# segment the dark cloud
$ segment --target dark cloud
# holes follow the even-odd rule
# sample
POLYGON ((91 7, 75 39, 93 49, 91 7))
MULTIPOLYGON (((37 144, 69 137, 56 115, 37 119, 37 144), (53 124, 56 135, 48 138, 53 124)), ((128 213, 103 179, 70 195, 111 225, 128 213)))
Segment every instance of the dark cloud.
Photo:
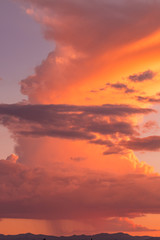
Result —
POLYGON ((119 90, 124 90, 126 94, 127 93, 133 93, 136 91, 134 89, 130 88, 125 84, 121 83, 119 83, 119 82, 114 84, 108 83, 106 85, 116 89, 119 90))
POLYGON ((138 138, 134 138, 124 144, 124 146, 126 146, 128 148, 132 149, 136 151, 159 151, 160 149, 160 136, 148 136, 150 137, 138 138))
POLYGON ((78 162, 86 160, 86 158, 84 157, 71 157, 70 159, 74 161, 78 162))
POLYGON ((0 114, 3 114, 17 117, 17 116, 23 119, 35 121, 40 121, 47 122, 48 116, 50 122, 50 117, 54 119, 53 117, 54 113, 59 113, 63 118, 63 114, 77 113, 91 114, 107 116, 125 116, 133 114, 147 114, 153 112, 154 112, 154 110, 149 108, 141 108, 123 104, 106 104, 98 106, 94 105, 87 106, 75 105, 59 104, 56 105, 52 104, 46 105, 40 104, 34 105, 27 104, 29 105, 17 104, 0 104, 0 114))
MULTIPOLYGON (((70 139, 74 139, 85 140, 95 139, 95 135, 91 134, 92 133, 88 133, 85 131, 77 131, 73 129, 73 130, 62 129, 60 130, 54 129, 47 127, 49 128, 42 129, 41 131, 41 128, 36 128, 35 130, 29 131, 18 131, 18 135, 26 136, 37 137, 46 137, 44 136, 54 137, 70 139)), ((56 128, 56 126, 53 127, 56 128)))
POLYGON ((133 114, 147 114, 153 112, 153 110, 148 108, 140 108, 134 107, 127 105, 113 105, 91 106, 57 105, 33 105, 11 104, 13 105, 1 104, 0 109, 1 123, 6 126, 16 135, 39 137, 47 136, 52 137, 58 137, 60 138, 94 140, 96 139, 96 133, 103 135, 113 135, 117 133, 124 135, 137 135, 136 129, 131 123, 127 122, 126 118, 133 114), (112 121, 108 120, 112 117, 112 121))
MULTIPOLYGON (((122 154, 126 153, 129 149, 136 151, 160 151, 160 136, 151 136, 142 138, 136 137, 131 137, 131 139, 129 140, 120 140, 116 142, 113 139, 107 142, 107 141, 99 139, 98 141, 97 139, 97 144, 104 145, 108 148, 107 149, 103 154, 105 155, 122 154)), ((155 127, 155 124, 152 122, 148 122, 144 128, 147 128, 147 132, 148 130, 148 128, 153 128, 153 123, 155 127)), ((89 142, 95 142, 96 144, 96 140, 92 140, 89 142)))
POLYGON ((113 145, 112 141, 108 140, 98 139, 94 140, 92 140, 89 142, 95 144, 100 145, 104 145, 108 147, 112 147, 113 145))
POLYGON ((109 147, 108 150, 107 150, 104 152, 102 153, 105 155, 110 155, 119 154, 123 154, 125 152, 125 148, 121 146, 117 145, 119 144, 115 145, 117 144, 114 145, 114 142, 112 145, 114 146, 109 147))
POLYGON ((103 121, 101 121, 95 122, 97 121, 90 123, 89 127, 88 125, 88 130, 91 132, 96 132, 104 135, 107 134, 113 134, 117 132, 119 132, 126 135, 132 135, 136 134, 136 132, 132 125, 126 122, 107 123, 103 121))
POLYGON ((136 99, 141 102, 154 103, 152 104, 160 103, 160 98, 155 97, 151 97, 145 96, 147 97, 137 96, 136 99))
POLYGON ((106 87, 102 87, 104 88, 100 88, 97 90, 90 90, 91 93, 96 93, 101 92, 106 90, 106 87))
POLYGON ((156 74, 157 73, 152 72, 154 71, 148 70, 146 71, 141 73, 135 74, 129 76, 128 79, 134 82, 142 82, 146 80, 152 80, 156 74))
MULTIPOLYGON (((160 151, 160 136, 151 136, 142 138, 134 137, 131 136, 131 139, 127 141, 128 140, 120 140, 115 142, 114 139, 109 140, 97 139, 94 140, 94 139, 90 141, 92 143, 106 146, 106 151, 103 152, 104 155, 122 154, 126 153, 129 149, 136 151, 160 151)), ((151 128, 156 127, 158 126, 152 123, 153 122, 148 122, 145 127, 144 129, 148 128, 147 129, 146 131, 144 130, 143 132, 149 131, 147 130, 151 128)))

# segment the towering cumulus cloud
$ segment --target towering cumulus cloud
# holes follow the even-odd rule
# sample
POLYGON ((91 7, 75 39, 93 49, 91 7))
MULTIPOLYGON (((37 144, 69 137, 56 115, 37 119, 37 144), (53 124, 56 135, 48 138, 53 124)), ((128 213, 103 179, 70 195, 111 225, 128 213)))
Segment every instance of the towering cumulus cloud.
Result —
POLYGON ((160 214, 160 176, 152 168, 152 161, 148 164, 137 159, 133 151, 160 151, 160 138, 157 132, 150 137, 146 126, 144 135, 140 127, 143 123, 143 118, 149 118, 152 124, 157 112, 147 99, 157 94, 159 72, 157 66, 160 50, 160 1, 153 1, 137 0, 133 1, 121 0, 16 0, 19 4, 25 8, 25 12, 41 24, 45 39, 53 42, 53 50, 39 66, 35 67, 35 74, 27 77, 20 82, 21 92, 29 97, 26 103, 8 104, 0 104, 0 122, 9 129, 16 143, 15 154, 0 162, 0 218, 48 219, 59 227, 59 234, 77 233, 81 232, 90 233, 102 231, 122 231, 139 232, 156 230, 152 222, 149 227, 134 223, 134 218, 147 214, 160 214))
MULTIPOLYGON (((26 12, 34 16, 36 20, 42 24, 44 31, 44 35, 46 39, 55 41, 56 49, 48 55, 48 57, 35 70, 35 75, 28 77, 21 82, 22 92, 29 96, 30 101, 35 102, 51 103, 60 102, 67 103, 64 101, 75 101, 74 97, 76 88, 78 91, 76 94, 81 90, 80 86, 83 85, 83 88, 87 89, 91 86, 97 85, 97 82, 104 82, 111 73, 108 73, 113 67, 118 70, 118 66, 120 62, 119 58, 123 55, 128 54, 133 51, 142 51, 146 44, 150 45, 150 38, 138 45, 138 41, 142 40, 158 31, 160 18, 159 13, 160 5, 151 1, 137 0, 133 2, 122 0, 124 1, 96 0, 91 2, 88 0, 66 0, 52 0, 42 1, 31 0, 23 2, 30 3, 26 12), (138 49, 140 46, 142 49, 138 49)), ((154 73, 148 70, 140 74, 131 75, 130 78, 136 81, 141 81, 146 78, 150 79, 154 77, 154 73)), ((130 58, 131 65, 132 63, 130 58)))

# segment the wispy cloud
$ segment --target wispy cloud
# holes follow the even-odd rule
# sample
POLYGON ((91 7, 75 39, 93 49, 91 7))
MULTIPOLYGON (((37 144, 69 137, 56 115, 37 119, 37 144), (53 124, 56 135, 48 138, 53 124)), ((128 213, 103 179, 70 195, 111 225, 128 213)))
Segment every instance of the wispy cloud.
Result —
POLYGON ((158 103, 156 104, 160 103, 160 97, 158 96, 159 97, 155 96, 150 96, 152 97, 146 96, 137 96, 136 99, 141 102, 143 102, 155 104, 158 103))

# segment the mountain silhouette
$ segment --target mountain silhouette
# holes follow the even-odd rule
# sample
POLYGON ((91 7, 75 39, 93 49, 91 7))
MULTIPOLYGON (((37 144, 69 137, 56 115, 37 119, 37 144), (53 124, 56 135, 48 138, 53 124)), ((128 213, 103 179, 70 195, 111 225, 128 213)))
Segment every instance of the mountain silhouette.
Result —
POLYGON ((40 234, 41 235, 36 235, 29 233, 25 233, 27 234, 11 235, 6 235, 0 234, 0 240, 92 240, 90 239, 95 240, 160 240, 160 237, 142 236, 132 236, 128 234, 122 233, 116 233, 112 234, 104 233, 93 235, 82 235, 64 236, 60 236, 60 237, 44 235, 40 234))

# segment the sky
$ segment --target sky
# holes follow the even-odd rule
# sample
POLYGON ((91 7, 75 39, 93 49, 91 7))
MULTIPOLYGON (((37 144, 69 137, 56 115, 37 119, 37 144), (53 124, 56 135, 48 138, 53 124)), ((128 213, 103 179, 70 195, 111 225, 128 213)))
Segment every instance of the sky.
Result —
POLYGON ((0 131, 1 135, 0 156, 0 232, 4 234, 15 234, 28 232, 55 235, 90 234, 105 232, 124 232, 135 235, 145 235, 160 236, 160 192, 160 164, 159 160, 160 152, 160 92, 159 85, 160 69, 159 65, 160 47, 160 0, 144 0, 44 0, 0 0, 0 7, 0 108, 0 131))

